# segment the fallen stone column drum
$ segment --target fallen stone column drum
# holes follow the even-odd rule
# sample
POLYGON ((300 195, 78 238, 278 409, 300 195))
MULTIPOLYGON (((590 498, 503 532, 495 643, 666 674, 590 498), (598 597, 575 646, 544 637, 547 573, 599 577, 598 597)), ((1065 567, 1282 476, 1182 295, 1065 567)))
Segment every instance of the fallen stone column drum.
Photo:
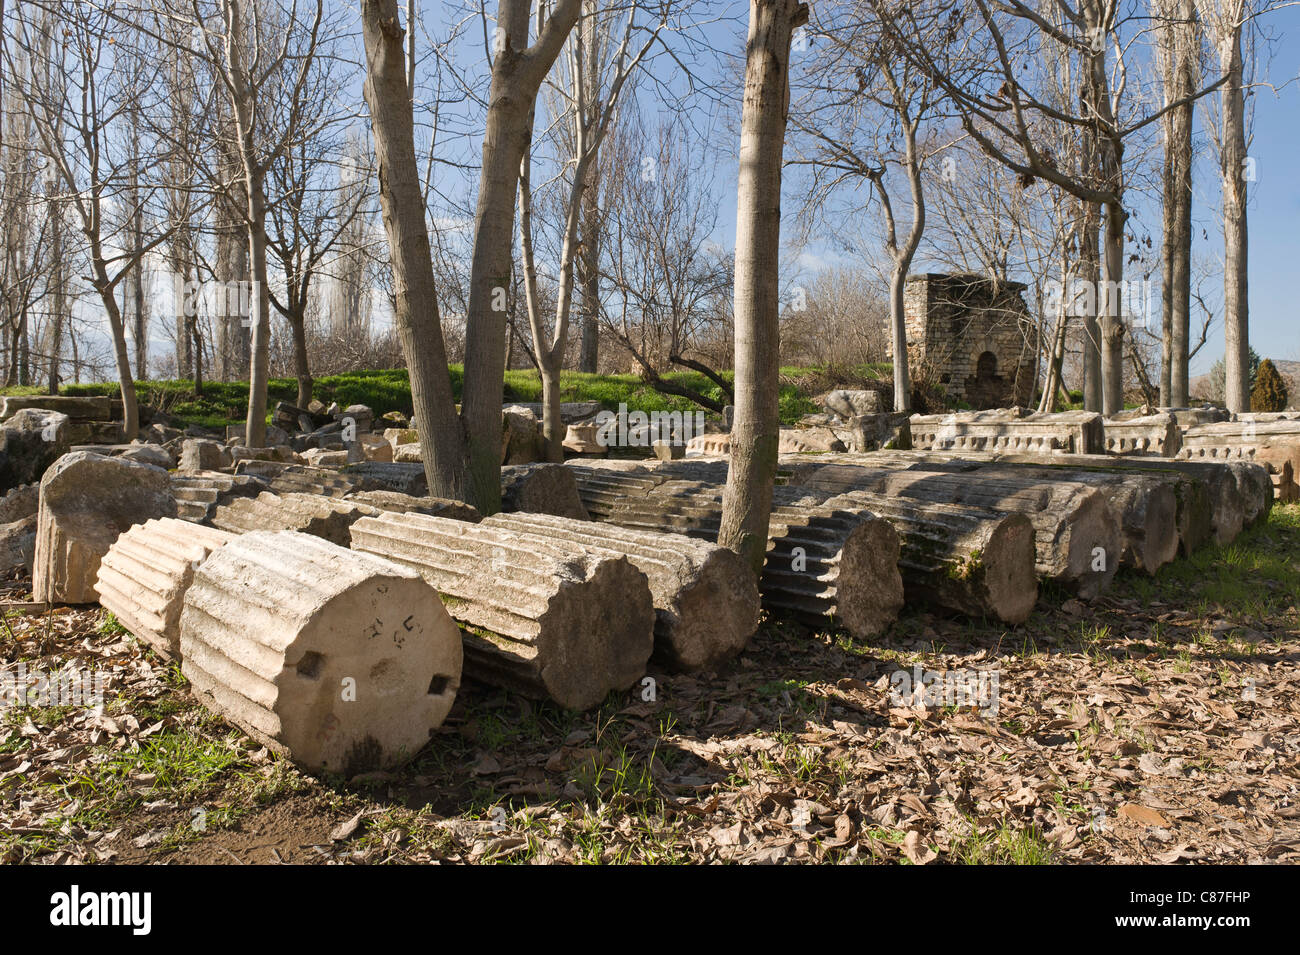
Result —
POLYGON ((827 506, 862 506, 890 521, 898 532, 901 544, 899 563, 908 604, 923 607, 934 605, 972 617, 990 617, 1012 625, 1024 622, 1031 615, 1039 593, 1035 567, 1035 530, 1027 516, 959 505, 929 503, 907 498, 855 491, 827 500, 827 506))
POLYGON ((87 452, 74 452, 61 457, 42 477, 33 567, 33 590, 36 601, 86 603, 98 600, 94 587, 100 561, 120 535, 134 525, 155 518, 176 516, 176 502, 169 485, 168 472, 158 467, 87 452))
POLYGON ((101 562, 96 583, 100 604, 114 615, 122 626, 165 658, 180 659, 180 620, 184 598, 198 566, 213 552, 235 539, 236 535, 173 518, 163 518, 136 525, 120 536, 101 562))
POLYGON ((713 669, 742 651, 758 626, 760 597, 752 572, 734 552, 683 535, 648 532, 618 526, 537 514, 497 514, 484 523, 526 537, 567 541, 590 550, 625 556, 647 576, 656 612, 655 659, 672 668, 683 670, 713 669))
POLYGON ((215 527, 233 533, 244 533, 260 530, 292 530, 322 538, 340 546, 349 544, 349 527, 358 519, 380 513, 380 509, 365 504, 321 495, 298 493, 276 494, 265 490, 255 498, 239 498, 216 508, 212 521, 215 527))
MULTIPOLYGON (((890 523, 861 508, 829 508, 814 506, 775 506, 770 517, 767 554, 759 585, 764 607, 815 620, 830 620, 861 639, 877 636, 892 624, 903 604, 903 583, 898 570, 899 538, 890 523)), ((696 482, 670 481, 655 489, 646 499, 629 498, 614 507, 610 523, 664 532, 683 533, 716 544, 722 509, 721 487, 696 482)))
POLYGON ((450 710, 460 683, 462 659, 460 634, 430 587, 415 572, 394 563, 295 532, 253 532, 234 539, 201 563, 185 596, 181 620, 182 670, 200 701, 256 739, 311 770, 350 775, 399 765, 420 750, 450 710))
POLYGON ((854 466, 830 466, 802 476, 802 487, 829 492, 863 490, 890 495, 899 495, 934 503, 956 503, 1025 514, 1034 525, 1037 543, 1036 553, 1038 573, 1089 599, 1108 587, 1121 562, 1123 540, 1118 518, 1099 489, 1078 483, 1026 480, 1009 480, 999 477, 978 478, 974 475, 903 470, 878 470, 854 466))
POLYGON ((385 513, 355 522, 351 530, 353 549, 379 555, 417 570, 438 592, 451 615, 464 629, 466 675, 536 697, 547 697, 570 709, 583 710, 600 704, 611 691, 628 689, 644 672, 654 646, 655 611, 646 575, 623 556, 613 556, 560 540, 525 539, 504 529, 418 514, 385 513))
POLYGON ((573 471, 561 464, 547 463, 501 467, 502 510, 509 512, 542 513, 579 520, 588 520, 589 516, 582 501, 573 471))

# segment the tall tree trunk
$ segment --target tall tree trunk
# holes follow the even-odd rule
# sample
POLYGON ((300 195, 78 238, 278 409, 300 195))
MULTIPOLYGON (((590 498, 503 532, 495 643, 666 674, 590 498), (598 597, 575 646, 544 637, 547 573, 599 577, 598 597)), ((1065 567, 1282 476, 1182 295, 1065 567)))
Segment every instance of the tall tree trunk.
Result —
POLYGON ((597 174, 593 173, 592 180, 583 198, 582 223, 582 245, 578 261, 582 303, 582 320, 579 371, 592 374, 599 372, 599 269, 601 230, 597 174))
POLYGON ((173 292, 175 343, 175 354, 178 379, 191 379, 195 378, 193 346, 190 326, 191 320, 197 318, 186 313, 191 304, 197 314, 197 302, 191 302, 185 286, 189 280, 191 259, 187 232, 183 228, 171 243, 171 261, 174 287, 173 292))
POLYGON ((116 299, 115 291, 108 278, 106 261, 97 233, 90 237, 90 249, 93 283, 99 295, 108 317, 123 408, 123 433, 125 440, 132 441, 139 435, 138 407, 131 369, 123 317, 116 299))
POLYGON ((1067 257, 1063 254, 1062 267, 1062 293, 1059 299, 1055 324, 1051 342, 1043 388, 1037 411, 1041 413, 1051 413, 1055 411, 1058 394, 1061 390, 1063 365, 1068 334, 1067 307, 1068 297, 1071 293, 1072 278, 1067 257))
POLYGON ((202 396, 204 389, 203 356, 202 339, 197 316, 186 316, 186 330, 189 336, 191 353, 193 357, 193 373, 194 391, 196 396, 202 396))
POLYGON ((1228 410, 1236 412, 1250 411, 1250 384, 1248 318, 1248 258, 1246 141, 1242 46, 1242 27, 1238 22, 1224 39, 1220 53, 1222 73, 1228 77, 1221 94, 1222 123, 1222 167, 1225 256, 1224 289, 1225 380, 1225 400, 1228 410))
MULTIPOLYGON (((132 171, 128 193, 128 202, 133 208, 130 231, 131 252, 135 260, 128 274, 125 284, 129 293, 132 336, 135 353, 135 371, 143 378, 147 378, 148 366, 148 316, 144 294, 143 227, 143 218, 136 175, 132 171)), ((138 145, 138 131, 133 131, 134 136, 138 145)), ((132 120, 138 123, 138 114, 132 120)), ((138 148, 133 151, 138 155, 138 148)))
POLYGON ((1102 286, 1105 305, 1102 317, 1102 353, 1103 413, 1108 416, 1116 414, 1123 409, 1123 366, 1125 327, 1123 318, 1124 248, 1124 232, 1126 215, 1120 203, 1108 202, 1106 208, 1102 271, 1102 286))
POLYGON ((50 202, 51 248, 50 246, 53 290, 53 296, 48 364, 47 390, 50 395, 58 395, 60 362, 66 301, 62 235, 63 223, 59 204, 57 200, 50 202))
POLYGON ((224 11, 226 26, 226 70, 230 86, 239 161, 242 166, 246 206, 244 210, 251 285, 247 299, 241 289, 238 298, 241 304, 247 300, 251 307, 251 315, 238 317, 240 327, 252 330, 249 363, 249 391, 245 435, 247 446, 258 448, 265 446, 267 393, 269 379, 270 299, 266 228, 267 202, 265 190, 266 164, 259 158, 256 127, 257 95, 242 60, 244 40, 242 9, 247 0, 225 0, 224 11))
MULTIPOLYGON (((1161 267, 1162 271, 1162 361, 1159 399, 1162 406, 1185 407, 1189 400, 1189 356, 1191 285, 1192 143, 1194 103, 1189 102, 1170 111, 1162 120, 1164 137, 1161 267)), ((1160 0, 1156 12, 1168 21, 1159 30, 1161 72, 1166 105, 1193 95, 1198 77, 1199 42, 1195 24, 1195 0, 1160 0)))
POLYGON ((414 147, 412 106, 396 0, 363 0, 362 21, 367 68, 364 91, 371 118, 377 161, 381 208, 390 251, 395 303, 394 318, 409 371, 416 422, 423 452, 424 469, 432 496, 466 500, 464 473, 464 438, 456 415, 438 309, 431 250, 414 147))
POLYGON ((1088 291, 1081 315, 1082 339, 1082 357, 1084 410, 1100 412, 1103 406, 1101 347, 1101 332, 1098 317, 1100 305, 1101 271, 1099 257, 1100 207, 1093 203, 1084 203, 1084 221, 1081 231, 1081 245, 1077 272, 1080 282, 1088 291))
POLYGON ((765 559, 779 439, 779 280, 781 168, 789 99, 789 56, 793 30, 809 20, 808 6, 795 0, 751 0, 746 62, 737 199, 735 267, 735 375, 736 407, 731 439, 731 458, 717 543, 740 554, 758 576, 765 559))
POLYGON ((891 344, 893 357, 894 411, 901 412, 910 410, 912 405, 908 347, 907 342, 905 307, 905 292, 908 267, 896 259, 891 270, 889 291, 890 295, 890 318, 891 344))
POLYGON ((499 0, 497 24, 502 43, 493 62, 475 224, 466 333, 466 355, 462 399, 468 500, 486 516, 500 511, 501 416, 504 387, 507 291, 511 283, 516 197, 521 162, 530 132, 526 124, 539 88, 580 13, 580 0, 558 0, 533 48, 528 48, 530 0, 499 0))
POLYGON ((262 173, 250 160, 246 165, 249 177, 249 243, 252 287, 248 299, 253 308, 249 323, 252 332, 249 384, 249 397, 246 422, 246 438, 248 446, 258 448, 265 446, 267 397, 269 370, 270 308, 267 257, 267 237, 265 228, 266 202, 262 173))
POLYGON ((293 345, 295 374, 297 381, 297 392, 296 405, 300 408, 307 408, 313 397, 314 381, 310 373, 305 324, 306 294, 301 292, 298 296, 291 296, 291 300, 297 299, 297 303, 290 309, 292 313, 288 320, 290 325, 293 345))

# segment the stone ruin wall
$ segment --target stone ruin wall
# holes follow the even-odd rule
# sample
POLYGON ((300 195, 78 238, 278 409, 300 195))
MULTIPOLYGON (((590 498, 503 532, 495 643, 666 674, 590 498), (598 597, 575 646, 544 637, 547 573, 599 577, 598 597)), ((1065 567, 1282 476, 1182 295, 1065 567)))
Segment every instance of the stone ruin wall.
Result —
POLYGON ((982 276, 927 274, 910 276, 906 283, 904 306, 910 362, 914 371, 932 366, 932 375, 950 402, 965 402, 975 409, 1031 405, 1037 375, 1037 343, 1029 329, 1030 315, 1022 296, 1025 286, 1015 282, 998 288, 982 276), (996 366, 989 375, 987 352, 992 355, 996 366))

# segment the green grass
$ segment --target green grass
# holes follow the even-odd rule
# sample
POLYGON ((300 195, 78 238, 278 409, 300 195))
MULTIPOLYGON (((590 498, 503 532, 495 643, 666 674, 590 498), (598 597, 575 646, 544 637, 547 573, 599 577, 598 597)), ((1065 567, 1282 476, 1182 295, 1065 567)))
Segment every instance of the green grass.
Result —
POLYGON ((1120 578, 1140 600, 1159 594, 1165 602, 1184 602, 1208 610, 1213 607, 1233 617, 1259 619, 1283 612, 1300 602, 1300 505, 1274 505, 1266 522, 1244 532, 1228 546, 1208 545, 1185 559, 1180 559, 1160 569, 1153 581, 1126 575, 1120 578))
POLYGON ((950 851, 951 861, 958 864, 973 865, 1050 865, 1054 863, 1054 854, 1051 846, 1035 826, 1017 829, 1004 822, 995 832, 980 832, 972 821, 968 833, 953 841, 950 851))
MULTIPOLYGON (((196 395, 189 380, 136 381, 138 399, 187 423, 215 429, 245 420, 249 389, 246 382, 205 382, 202 396, 196 395)), ((689 399, 660 393, 635 374, 599 375, 565 371, 561 376, 561 401, 596 401, 606 410, 617 411, 621 405, 636 411, 689 412, 705 410, 689 399)), ((379 416, 395 411, 409 416, 413 411, 408 375, 404 368, 353 372, 316 378, 312 395, 323 403, 337 402, 342 408, 352 404, 366 404, 379 416)), ((792 424, 803 415, 818 411, 814 396, 835 387, 851 387, 889 374, 889 365, 864 365, 846 369, 789 367, 781 369, 780 408, 782 423, 792 424)), ((536 402, 541 400, 541 380, 535 369, 514 369, 504 373, 504 401, 536 402)), ((722 405, 730 402, 722 389, 703 375, 693 371, 676 371, 663 374, 664 380, 691 389, 722 405)), ((119 396, 121 390, 116 382, 66 384, 59 393, 71 396, 119 396)), ((268 383, 268 406, 280 400, 294 402, 297 396, 297 380, 290 378, 275 378, 268 383)), ((459 402, 463 384, 463 367, 451 364, 449 373, 454 399, 459 402)), ((16 386, 0 390, 0 395, 27 395, 44 393, 38 386, 16 386)), ((731 382, 733 372, 723 371, 722 377, 731 382)))

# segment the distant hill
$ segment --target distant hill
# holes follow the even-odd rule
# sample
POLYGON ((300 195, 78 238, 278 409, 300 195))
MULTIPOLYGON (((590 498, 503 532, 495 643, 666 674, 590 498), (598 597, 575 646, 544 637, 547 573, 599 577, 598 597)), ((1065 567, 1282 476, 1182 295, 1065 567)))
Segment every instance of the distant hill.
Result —
MULTIPOLYGON (((1289 397, 1289 407, 1293 409, 1300 408, 1300 361, 1291 361, 1279 359, 1273 359, 1274 365, 1286 381, 1289 397)), ((1190 381, 1190 391, 1193 396, 1204 396, 1209 384, 1209 374, 1193 377, 1190 381)))

